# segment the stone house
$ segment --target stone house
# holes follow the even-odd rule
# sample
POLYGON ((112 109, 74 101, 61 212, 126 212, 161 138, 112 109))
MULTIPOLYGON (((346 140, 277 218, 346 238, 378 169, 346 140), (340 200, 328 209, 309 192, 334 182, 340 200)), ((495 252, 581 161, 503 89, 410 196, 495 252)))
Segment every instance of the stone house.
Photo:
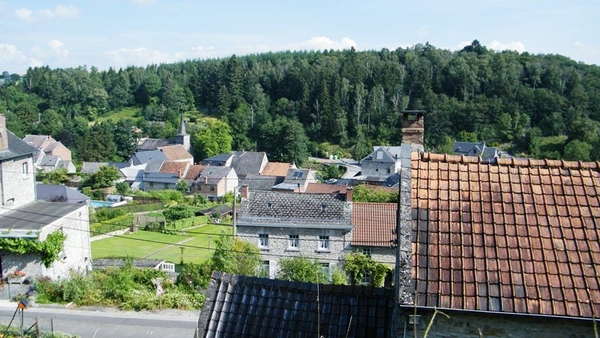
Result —
POLYGON ((278 270, 278 262, 281 257, 296 257, 300 256, 320 261, 324 269, 329 270, 338 264, 350 247, 352 226, 351 222, 352 212, 352 203, 341 200, 333 195, 280 192, 270 191, 249 191, 246 187, 242 187, 242 200, 237 221, 237 234, 239 238, 250 242, 259 248, 264 259, 263 268, 269 277, 274 277, 278 270))
POLYGON ((234 191, 238 186, 238 178, 234 169, 230 167, 222 167, 206 166, 198 176, 191 188, 192 192, 203 195, 213 202, 221 198, 226 194, 234 191))
POLYGON ((299 192, 301 193, 306 191, 306 189, 310 183, 316 183, 317 181, 314 171, 310 169, 290 168, 287 173, 283 182, 276 185, 272 187, 272 190, 279 191, 299 192))
POLYGON ((71 203, 36 201, 35 175, 33 161, 33 155, 38 151, 6 129, 4 114, 0 116, 0 238, 19 238, 27 240, 37 240, 44 242, 53 232, 62 232, 66 237, 57 260, 47 266, 43 264, 43 253, 34 252, 23 254, 14 253, 8 250, 0 250, 0 270, 2 276, 6 276, 18 270, 29 276, 44 276, 52 278, 61 278, 68 277, 71 272, 85 272, 91 269, 91 250, 89 232, 89 218, 88 205, 84 203, 71 203))

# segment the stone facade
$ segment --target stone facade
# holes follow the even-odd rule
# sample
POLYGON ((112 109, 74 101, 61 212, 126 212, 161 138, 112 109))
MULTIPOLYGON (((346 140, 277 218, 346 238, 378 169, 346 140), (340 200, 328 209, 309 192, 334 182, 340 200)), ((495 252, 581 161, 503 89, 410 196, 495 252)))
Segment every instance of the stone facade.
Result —
POLYGON ((31 156, 23 158, 15 158, 0 162, 0 191, 2 206, 0 209, 0 214, 12 209, 22 206, 35 200, 35 170, 33 165, 33 161, 31 156))
POLYGON ((39 236, 39 240, 44 241, 48 235, 56 231, 61 231, 66 235, 66 239, 63 245, 63 249, 59 255, 59 260, 54 262, 50 267, 46 268, 43 264, 39 254, 16 254, 5 251, 1 252, 2 275, 6 276, 19 269, 28 276, 43 276, 55 279, 68 277, 72 273, 85 273, 91 270, 91 249, 89 231, 89 212, 87 204, 82 203, 80 208, 68 214, 62 219, 41 229, 39 236))
POLYGON ((278 263, 281 258, 291 258, 300 256, 326 264, 331 268, 337 266, 342 260, 344 255, 351 252, 351 234, 349 230, 329 229, 309 229, 298 227, 259 227, 238 226, 237 231, 239 238, 247 241, 255 245, 259 248, 263 260, 269 262, 269 278, 274 278, 278 271, 278 263), (328 236, 328 249, 321 249, 320 246, 321 241, 320 236, 328 236), (260 235, 268 235, 268 246, 261 246, 261 240, 260 235), (297 247, 291 246, 291 242, 290 235, 297 236, 297 247))
MULTIPOLYGON (((564 337, 575 338, 594 337, 594 323, 590 320, 581 320, 562 317, 550 317, 494 314, 490 313, 463 312, 448 310, 439 310, 448 316, 438 313, 435 317, 427 336, 429 338, 500 338, 504 337, 519 338, 533 338, 564 337)), ((414 326, 408 317, 414 315, 414 309, 406 307, 400 317, 400 324, 396 336, 410 338, 423 336, 435 311, 428 309, 417 309, 417 315, 420 323, 416 325, 416 335, 414 326)))
POLYGON ((402 130, 402 143, 424 145, 424 115, 425 111, 417 110, 419 111, 403 111, 402 130))

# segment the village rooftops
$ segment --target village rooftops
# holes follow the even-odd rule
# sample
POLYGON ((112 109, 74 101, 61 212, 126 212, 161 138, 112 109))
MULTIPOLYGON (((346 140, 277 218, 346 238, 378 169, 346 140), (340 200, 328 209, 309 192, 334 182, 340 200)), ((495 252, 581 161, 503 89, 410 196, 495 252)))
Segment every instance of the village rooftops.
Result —
POLYGON ((3 161, 18 158, 26 157, 36 153, 38 150, 28 144, 22 140, 17 136, 10 131, 5 129, 8 144, 7 148, 0 150, 0 161, 3 161))

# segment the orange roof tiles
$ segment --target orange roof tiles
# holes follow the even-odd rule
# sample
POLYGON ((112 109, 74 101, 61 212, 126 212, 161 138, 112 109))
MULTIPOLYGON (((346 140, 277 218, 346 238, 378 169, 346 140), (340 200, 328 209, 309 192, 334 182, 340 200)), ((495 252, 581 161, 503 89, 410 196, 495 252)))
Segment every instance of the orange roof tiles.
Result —
POLYGON ((189 163, 185 162, 165 161, 164 161, 160 169, 161 174, 162 173, 171 173, 175 174, 179 173, 181 178, 184 174, 185 175, 187 167, 188 167, 189 163))
POLYGON ((288 169, 292 168, 292 163, 274 162, 268 162, 260 174, 262 176, 281 176, 285 177, 287 175, 288 169))
POLYGON ((352 246, 359 246, 390 247, 395 236, 392 232, 396 227, 397 205, 393 203, 373 203, 355 202, 353 205, 352 224, 354 227, 352 239, 352 246))
POLYGON ((600 165, 596 162, 592 163, 539 160, 500 159, 497 164, 483 164, 479 158, 425 153, 420 156, 413 154, 412 163, 413 249, 413 276, 415 280, 417 305, 445 308, 593 318, 600 316, 600 165))
POLYGON ((346 186, 318 183, 308 183, 305 193, 327 194, 336 193, 346 194, 348 187, 346 186))
POLYGON ((194 180, 195 181, 206 166, 202 165, 191 165, 188 170, 188 171, 185 176, 185 179, 192 180, 194 180))
POLYGON ((190 159, 194 157, 181 145, 168 145, 170 146, 158 147, 158 148, 165 156, 168 160, 177 160, 190 159))

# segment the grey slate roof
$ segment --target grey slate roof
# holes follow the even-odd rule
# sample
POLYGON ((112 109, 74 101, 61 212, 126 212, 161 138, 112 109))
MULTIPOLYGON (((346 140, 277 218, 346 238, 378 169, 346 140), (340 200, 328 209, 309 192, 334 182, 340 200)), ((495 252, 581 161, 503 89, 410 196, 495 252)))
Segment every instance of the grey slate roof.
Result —
POLYGON ((77 203, 66 203, 54 202, 36 201, 27 204, 19 208, 0 214, 0 237, 13 237, 9 231, 6 235, 3 231, 12 229, 17 230, 33 231, 42 229, 43 227, 52 223, 60 219, 74 211, 79 209, 85 207, 85 204, 77 203))
POLYGON ((359 286, 326 285, 232 275, 213 272, 203 308, 200 313, 197 336, 209 338, 234 337, 312 338, 321 336, 326 337, 374 337, 383 338, 392 337, 392 322, 395 304, 394 289, 359 286))
POLYGON ((38 150, 28 144, 10 131, 6 130, 7 135, 8 145, 7 149, 1 150, 0 153, 0 161, 2 161, 17 158, 26 157, 35 154, 38 150))
POLYGON ((202 163, 203 165, 222 166, 224 166, 229 159, 234 155, 231 154, 220 154, 204 159, 202 163))
POLYGON ((240 180, 240 186, 248 186, 251 191, 262 190, 269 191, 274 186, 278 184, 283 182, 284 178, 280 176, 265 176, 251 174, 240 180))
POLYGON ((176 184, 180 179, 180 177, 176 174, 171 173, 149 172, 145 172, 143 176, 143 181, 146 182, 160 183, 171 184, 176 184))
POLYGON ((259 174, 263 168, 261 167, 266 156, 266 152, 255 152, 239 151, 234 153, 234 157, 231 165, 236 171, 237 177, 244 177, 250 174, 259 174))
POLYGON ((75 189, 62 185, 40 184, 36 184, 36 192, 37 200, 51 202, 55 202, 59 199, 64 202, 71 203, 78 203, 88 201, 90 200, 90 197, 79 192, 75 189))
POLYGON ((219 183, 223 179, 233 170, 231 167, 223 167, 207 166, 200 174, 195 182, 198 184, 206 184, 215 185, 219 183))
POLYGON ((400 147, 374 147, 374 151, 361 160, 361 163, 365 161, 373 162, 377 162, 394 163, 400 158, 400 150, 399 152, 400 147))
POLYGON ((135 165, 140 164, 147 163, 153 160, 156 161, 162 161, 167 160, 167 158, 163 152, 159 150, 150 150, 146 151, 136 151, 132 156, 135 165))
POLYGON ((166 139, 161 139, 147 138, 135 149, 138 151, 150 151, 157 150, 158 146, 159 147, 167 146, 174 143, 170 140, 166 139))
POLYGON ((263 224, 267 223, 282 224, 320 224, 324 226, 331 226, 338 225, 351 226, 352 205, 337 198, 338 195, 279 192, 271 191, 250 191, 249 197, 242 199, 239 221, 241 223, 258 223, 263 224))
POLYGON ((98 171, 101 166, 107 166, 109 162, 83 162, 82 167, 80 173, 83 174, 92 174, 98 171))
POLYGON ((47 155, 46 157, 45 155, 40 164, 42 166, 56 167, 58 162, 60 161, 60 157, 55 155, 47 155))
POLYGON ((50 139, 50 136, 46 135, 26 135, 23 139, 23 141, 36 148, 36 149, 40 149, 44 143, 45 142, 50 139))

